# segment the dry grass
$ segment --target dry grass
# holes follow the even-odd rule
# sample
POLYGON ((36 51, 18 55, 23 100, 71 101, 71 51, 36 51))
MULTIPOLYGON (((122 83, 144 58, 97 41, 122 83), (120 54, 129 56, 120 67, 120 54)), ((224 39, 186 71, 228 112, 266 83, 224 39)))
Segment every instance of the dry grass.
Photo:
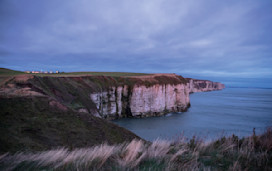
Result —
POLYGON ((64 148, 42 152, 28 153, 4 154, 0 156, 0 169, 3 170, 272 170, 272 131, 269 129, 263 134, 257 137, 254 133, 251 137, 239 139, 237 136, 226 138, 224 137, 214 142, 208 144, 194 138, 188 142, 182 141, 176 142, 172 142, 161 140, 156 140, 152 143, 146 143, 140 140, 134 140, 129 143, 125 143, 117 145, 110 145, 104 144, 88 148, 76 149, 72 151, 64 148))

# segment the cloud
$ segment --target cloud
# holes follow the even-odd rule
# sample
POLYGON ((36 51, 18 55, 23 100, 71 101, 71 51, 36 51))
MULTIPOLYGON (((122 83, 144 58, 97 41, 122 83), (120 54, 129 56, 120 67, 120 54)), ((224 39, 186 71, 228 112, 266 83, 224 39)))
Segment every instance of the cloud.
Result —
POLYGON ((95 0, 91 1, 83 0, 74 1, 70 0, 65 1, 55 0, 40 1, 32 0, 1 0, 0 5, 0 47, 4 53, 0 53, 0 58, 4 67, 13 66, 24 70, 23 61, 28 62, 28 67, 49 67, 58 66, 65 70, 72 70, 89 69, 140 72, 175 72, 179 73, 186 72, 212 74, 219 73, 232 76, 234 73, 248 76, 252 75, 250 70, 254 68, 255 75, 265 76, 271 76, 272 38, 271 32, 272 28, 271 20, 272 2, 268 0, 260 1, 233 1, 224 2, 213 0, 204 1, 200 0, 193 1, 185 0, 168 0, 146 1, 118 0, 114 1, 106 0, 95 0))

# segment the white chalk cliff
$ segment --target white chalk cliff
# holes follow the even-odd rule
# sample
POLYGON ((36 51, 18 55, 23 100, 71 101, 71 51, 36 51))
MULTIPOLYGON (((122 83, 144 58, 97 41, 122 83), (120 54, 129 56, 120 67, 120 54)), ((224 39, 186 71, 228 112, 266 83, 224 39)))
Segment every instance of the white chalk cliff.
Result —
MULTIPOLYGON (((175 83, 171 82, 167 83, 164 80, 161 84, 159 80, 159 82, 152 85, 141 85, 137 84, 133 85, 125 85, 114 87, 110 87, 107 91, 94 92, 90 94, 91 100, 95 103, 97 111, 96 115, 106 118, 135 117, 142 117, 157 116, 165 114, 171 112, 181 112, 186 111, 189 106, 190 108, 190 102, 189 93, 206 91, 219 90, 224 88, 224 84, 204 80, 186 79, 186 81, 175 82, 175 83)), ((171 75, 171 77, 176 76, 178 75, 171 75)))

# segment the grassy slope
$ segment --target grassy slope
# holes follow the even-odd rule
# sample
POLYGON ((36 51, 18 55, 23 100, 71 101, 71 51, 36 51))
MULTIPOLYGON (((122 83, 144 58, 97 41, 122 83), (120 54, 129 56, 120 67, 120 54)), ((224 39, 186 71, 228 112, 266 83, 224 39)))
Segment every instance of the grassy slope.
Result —
POLYGON ((47 98, 39 98, 1 98, 0 101, 0 152, 14 152, 22 150, 26 151, 51 149, 60 146, 64 146, 68 148, 85 147, 103 143, 103 142, 107 142, 111 144, 115 143, 119 143, 137 138, 136 135, 116 125, 102 119, 97 118, 84 113, 79 114, 71 111, 64 112, 50 106, 47 98))

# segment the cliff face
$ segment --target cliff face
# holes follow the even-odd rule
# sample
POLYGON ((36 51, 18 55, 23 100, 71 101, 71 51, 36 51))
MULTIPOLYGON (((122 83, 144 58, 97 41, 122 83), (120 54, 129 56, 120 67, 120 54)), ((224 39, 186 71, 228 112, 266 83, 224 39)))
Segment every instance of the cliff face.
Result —
POLYGON ((109 117, 142 117, 157 116, 165 114, 171 112, 181 112, 186 111, 190 104, 189 93, 210 91, 219 90, 223 89, 225 87, 223 84, 206 80, 199 80, 188 78, 186 78, 187 83, 181 82, 177 83, 176 85, 172 84, 161 84, 159 83, 151 86, 139 85, 135 85, 130 87, 126 85, 121 86, 117 87, 112 87, 106 91, 96 92, 90 94, 91 100, 95 103, 97 111, 96 116, 109 117))
POLYGON ((81 113, 89 113, 95 116, 105 118, 138 117, 159 116, 171 112, 185 112, 190 105, 189 93, 205 91, 219 90, 225 87, 223 84, 204 80, 187 79, 175 74, 149 74, 151 75, 119 77, 107 76, 56 76, 58 77, 50 76, 41 77, 29 75, 25 76, 16 76, 5 83, 5 85, 0 88, 0 96, 12 97, 17 96, 37 96, 49 98, 50 104, 63 109, 68 108, 81 113))
POLYGON ((214 82, 206 80, 199 80, 190 78, 186 78, 187 82, 188 80, 187 86, 189 93, 200 92, 212 91, 216 90, 220 90, 225 88, 225 85, 221 83, 217 82, 214 82))
POLYGON ((167 84, 156 84, 148 87, 144 85, 135 85, 131 87, 126 85, 117 87, 112 87, 107 91, 91 93, 90 97, 95 104, 97 109, 98 113, 104 117, 106 115, 122 117, 130 117, 128 116, 136 117, 140 117, 155 116, 162 115, 169 112, 180 112, 184 111, 188 108, 190 104, 189 97, 189 93, 187 88, 185 84, 179 84, 175 85, 167 84))

